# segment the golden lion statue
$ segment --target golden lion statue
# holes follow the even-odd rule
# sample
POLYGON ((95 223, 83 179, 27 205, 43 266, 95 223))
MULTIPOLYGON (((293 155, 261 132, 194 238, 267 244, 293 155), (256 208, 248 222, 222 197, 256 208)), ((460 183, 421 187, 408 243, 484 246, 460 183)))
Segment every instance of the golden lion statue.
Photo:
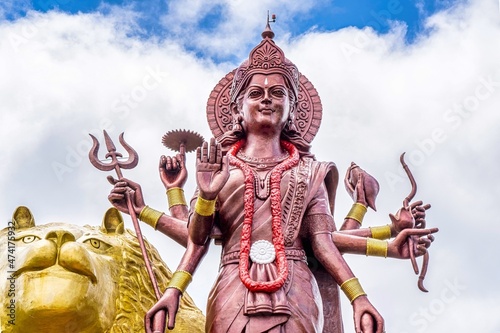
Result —
MULTIPOLYGON (((144 332, 144 314, 156 301, 153 289, 147 274, 136 236, 129 230, 125 229, 121 214, 114 208, 107 210, 100 227, 80 226, 63 223, 52 223, 36 226, 32 215, 27 207, 19 207, 14 213, 13 218, 8 227, 0 231, 0 254, 8 258, 0 260, 0 294, 3 301, 0 316, 0 331, 7 333, 71 333, 91 333, 144 332)), ((176 328, 170 332, 204 332, 204 316, 188 295, 184 293, 177 318, 176 328)), ((164 290, 172 274, 155 249, 146 242, 160 289, 164 290)))

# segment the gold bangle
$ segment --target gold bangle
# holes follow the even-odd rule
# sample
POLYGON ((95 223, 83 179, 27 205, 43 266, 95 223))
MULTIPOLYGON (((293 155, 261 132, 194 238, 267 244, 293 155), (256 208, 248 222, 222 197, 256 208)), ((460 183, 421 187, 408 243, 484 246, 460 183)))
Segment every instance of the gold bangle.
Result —
POLYGON ((187 206, 184 195, 184 193, 183 189, 178 187, 174 187, 167 190, 166 193, 169 205, 169 209, 177 205, 182 205, 187 206))
POLYGON ((389 225, 384 225, 386 226, 382 226, 370 227, 371 233, 371 237, 377 239, 381 240, 390 239, 391 237, 391 229, 389 225))
POLYGON ((172 276, 171 280, 170 281, 167 286, 167 288, 173 288, 177 289, 182 293, 184 293, 187 287, 190 283, 192 280, 192 276, 189 272, 182 270, 177 270, 172 276))
POLYGON ((362 204, 358 203, 354 203, 346 217, 346 218, 350 218, 355 220, 361 224, 363 220, 364 216, 367 211, 367 207, 362 204))
POLYGON ((387 257, 388 243, 387 241, 380 240, 372 238, 367 238, 366 253, 367 256, 372 256, 387 257))
POLYGON ((152 227, 156 230, 157 225, 158 221, 160 218, 164 213, 153 209, 148 206, 145 206, 141 211, 139 215, 139 219, 152 227))
POLYGON ((198 196, 197 199, 195 206, 195 211, 198 215, 203 216, 212 216, 215 211, 215 206, 216 200, 208 200, 201 198, 203 197, 198 196))
POLYGON ((357 278, 354 277, 343 282, 340 287, 341 289, 345 294, 351 303, 357 298, 360 296, 365 296, 367 295, 361 286, 357 278))

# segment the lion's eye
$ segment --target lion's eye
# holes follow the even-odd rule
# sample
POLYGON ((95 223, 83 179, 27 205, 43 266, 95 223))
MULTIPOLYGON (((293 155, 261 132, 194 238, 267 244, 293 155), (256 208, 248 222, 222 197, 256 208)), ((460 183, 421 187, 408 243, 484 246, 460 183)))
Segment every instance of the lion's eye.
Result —
POLYGON ((106 243, 100 240, 93 238, 92 238, 85 240, 84 243, 88 244, 94 248, 97 249, 102 250, 106 250, 111 246, 106 243))
POLYGON ((99 247, 100 249, 101 243, 99 240, 94 239, 90 239, 89 242, 93 247, 98 249, 99 247))
POLYGON ((23 243, 27 243, 26 244, 34 242, 35 240, 39 240, 40 238, 38 236, 30 235, 31 236, 26 236, 22 238, 23 243))

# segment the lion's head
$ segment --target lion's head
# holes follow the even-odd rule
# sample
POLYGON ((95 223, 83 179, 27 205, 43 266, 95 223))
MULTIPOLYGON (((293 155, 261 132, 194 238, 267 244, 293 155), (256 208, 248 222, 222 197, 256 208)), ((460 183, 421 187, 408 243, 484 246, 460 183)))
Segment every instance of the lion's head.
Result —
MULTIPOLYGON (((149 279, 135 234, 125 229, 121 215, 116 209, 112 208, 107 211, 100 227, 80 226, 63 223, 52 223, 36 226, 31 212, 25 207, 20 207, 15 211, 11 225, 0 232, 0 253, 12 260, 0 260, 0 293, 3 299, 1 318, 1 331, 14 333, 49 332, 111 333, 120 332, 144 332, 143 321, 145 312, 154 304, 156 299, 149 279)), ((204 332, 204 316, 189 296, 184 294, 174 332, 204 332)), ((172 274, 155 249, 146 242, 160 289, 164 290, 172 274)))

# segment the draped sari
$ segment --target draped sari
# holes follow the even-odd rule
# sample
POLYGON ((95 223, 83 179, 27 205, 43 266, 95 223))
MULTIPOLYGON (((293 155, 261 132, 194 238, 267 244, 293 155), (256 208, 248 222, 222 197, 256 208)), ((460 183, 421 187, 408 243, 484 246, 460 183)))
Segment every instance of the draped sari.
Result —
MULTIPOLYGON (((333 279, 326 277, 318 266, 308 267, 307 257, 301 237, 304 216, 318 214, 332 214, 335 189, 338 176, 335 166, 331 163, 320 163, 308 158, 302 158, 297 166, 283 173, 281 183, 282 225, 289 272, 284 286, 274 293, 250 292, 240 281, 238 268, 241 230, 244 217, 243 198, 244 190, 244 176, 239 168, 230 167, 230 178, 218 196, 215 222, 222 244, 221 262, 218 277, 210 293, 207 308, 206 332, 217 333, 268 332, 272 333, 319 332, 342 332, 342 328, 338 306, 338 290, 333 279), (322 276, 320 284, 333 284, 334 294, 330 289, 327 296, 334 298, 335 307, 333 317, 328 319, 326 329, 323 315, 331 317, 332 313, 324 314, 322 293, 315 277, 318 273, 322 276), (335 321, 334 328, 331 323, 335 321)), ((254 205, 255 212, 252 228, 252 243, 259 240, 272 241, 270 196, 260 199, 256 197, 254 205)), ((251 279, 258 281, 267 281, 274 280, 278 273, 275 262, 262 264, 250 263, 249 272, 251 279)), ((326 307, 330 308, 333 300, 327 300, 326 307)), ((310 260, 314 258, 308 253, 310 260)))

